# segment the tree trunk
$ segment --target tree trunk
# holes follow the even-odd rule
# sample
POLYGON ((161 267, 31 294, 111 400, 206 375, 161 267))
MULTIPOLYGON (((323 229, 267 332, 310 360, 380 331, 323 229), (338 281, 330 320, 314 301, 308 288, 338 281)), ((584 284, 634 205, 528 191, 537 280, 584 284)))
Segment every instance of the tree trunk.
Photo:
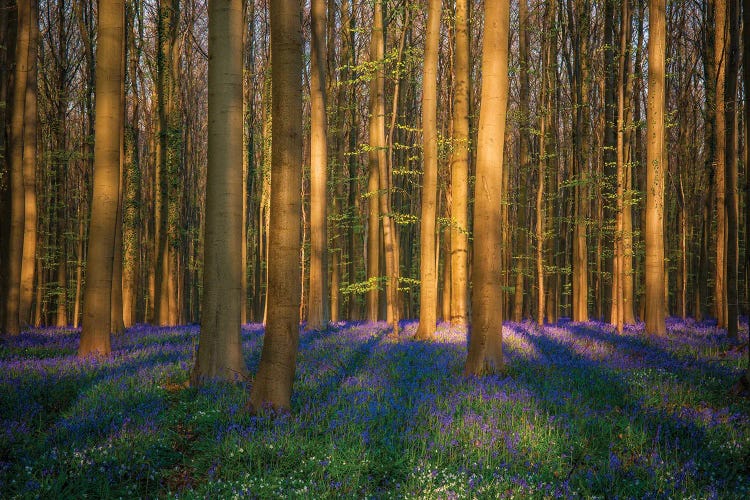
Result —
POLYGON ((273 100, 272 189, 269 265, 268 320, 259 367, 250 395, 248 406, 251 412, 259 412, 269 409, 276 411, 289 411, 296 362, 299 330, 299 313, 301 281, 297 272, 301 244, 299 221, 301 208, 300 197, 301 169, 303 152, 302 143, 302 40, 300 4, 295 0, 279 0, 271 3, 271 31, 273 100))
POLYGON ((30 3, 21 1, 18 5, 18 13, 16 51, 16 64, 13 80, 14 89, 11 119, 9 169, 11 199, 10 204, 10 227, 7 271, 7 285, 4 333, 17 336, 20 332, 21 273, 22 267, 25 213, 23 163, 24 117, 27 81, 30 69, 29 55, 31 12, 30 3))
POLYGON ((726 315, 727 309, 727 280, 726 271, 727 267, 726 194, 726 166, 727 136, 726 129, 727 121, 725 110, 726 103, 725 92, 728 41, 727 34, 726 0, 713 0, 715 21, 714 60, 716 74, 715 101, 715 169, 714 176, 716 211, 716 262, 715 285, 715 311, 719 328, 724 328, 728 325, 726 315))
POLYGON ((122 282, 123 294, 123 321, 125 327, 133 326, 137 321, 137 293, 140 270, 139 263, 140 220, 138 207, 141 202, 141 177, 139 143, 140 107, 138 87, 135 83, 140 62, 140 52, 136 50, 135 37, 136 14, 130 1, 128 6, 129 10, 128 20, 128 70, 131 83, 130 93, 132 113, 126 124, 124 150, 125 148, 123 179, 123 236, 122 240, 123 248, 123 278, 122 282))
POLYGON ((645 314, 646 332, 651 335, 665 335, 666 331, 665 317, 664 222, 664 190, 666 161, 664 161, 665 63, 665 0, 649 0, 648 82, 647 125, 648 140, 647 145, 645 246, 645 314))
POLYGON ((451 294, 451 323, 458 326, 466 325, 468 321, 468 280, 469 226, 468 211, 469 189, 469 123, 470 91, 469 0, 455 0, 455 26, 454 75, 454 92, 452 125, 453 129, 451 165, 451 203, 452 216, 450 229, 451 252, 450 250, 452 287, 451 294))
MULTIPOLYGON (((391 189, 390 174, 387 167, 387 158, 385 130, 385 76, 383 68, 379 66, 371 83, 371 119, 370 126, 371 148, 374 152, 376 157, 379 186, 377 197, 379 201, 379 212, 382 216, 382 221, 385 269, 386 311, 386 320, 391 326, 392 330, 391 335, 397 337, 399 328, 398 321, 398 266, 395 242, 394 226, 391 214, 391 189)), ((383 0, 376 0, 375 5, 370 52, 372 61, 382 61, 384 57, 385 34, 383 24, 383 0)))
POLYGON ((207 380, 217 379, 232 381, 244 378, 247 371, 243 356, 241 342, 241 294, 242 198, 244 194, 242 188, 243 122, 242 109, 242 0, 232 0, 225 2, 210 2, 209 7, 209 46, 208 89, 208 158, 206 192, 204 275, 201 322, 201 331, 196 359, 190 378, 192 385, 200 385, 207 380))
MULTIPOLYGON (((38 117, 37 113, 37 60, 39 33, 39 9, 38 0, 29 0, 29 17, 28 71, 25 91, 23 155, 24 217, 24 230, 21 272, 19 318, 22 327, 33 323, 31 317, 34 292, 34 282, 36 266, 37 230, 37 218, 36 174, 38 117)), ((40 268, 37 272, 43 272, 40 268)))
POLYGON ((519 104, 520 108, 519 139, 519 166, 520 170, 517 206, 517 226, 515 231, 517 242, 515 260, 515 275, 513 320, 519 322, 523 319, 525 278, 525 264, 528 253, 528 232, 526 218, 526 176, 529 170, 530 143, 529 118, 530 113, 529 98, 529 44, 527 0, 519 0, 519 60, 520 67, 519 104))
MULTIPOLYGON (((747 95, 750 86, 750 8, 748 7, 747 2, 743 2, 742 9, 742 16, 744 28, 742 32, 743 62, 743 86, 747 95)), ((746 279, 750 282, 750 242, 750 180, 746 180, 745 213, 746 234, 745 257, 745 273, 746 279)), ((744 102, 744 161, 746 173, 750 167, 750 132, 750 103, 744 102)), ((748 363, 745 378, 746 383, 750 386, 750 349, 748 349, 748 363)), ((750 301, 750 296, 746 298, 750 301)))
POLYGON ((328 276, 327 205, 328 201, 327 190, 328 176, 326 106, 326 41, 325 37, 326 17, 326 0, 311 0, 311 19, 312 23, 310 73, 311 126, 310 153, 311 157, 310 234, 310 280, 308 306, 307 329, 318 329, 325 328, 329 322, 328 276))
POLYGON ((113 258, 117 207, 119 199, 120 159, 120 128, 122 119, 121 92, 122 67, 121 60, 124 25, 124 1, 113 0, 99 4, 98 17, 98 44, 96 64, 96 103, 93 195, 87 257, 88 261, 83 312, 83 326, 78 353, 79 358, 89 355, 109 355, 111 350, 110 339, 110 318, 113 258))
POLYGON ((498 306, 502 301, 502 274, 501 262, 498 258, 498 249, 502 247, 501 220, 502 186, 504 140, 508 93, 508 45, 510 1, 485 2, 485 24, 482 60, 482 72, 483 76, 477 150, 476 185, 474 219, 474 250, 472 274, 472 316, 468 353, 464 374, 468 376, 475 376, 504 370, 502 347, 502 311, 498 306))
POLYGON ((627 181, 625 159, 626 161, 626 111, 628 68, 628 50, 631 15, 628 1, 623 1, 621 9, 620 42, 618 59, 617 92, 616 161, 617 165, 616 220, 613 273, 612 314, 613 322, 618 332, 622 333, 625 320, 625 280, 626 270, 625 261, 626 257, 624 240, 625 236, 624 220, 625 216, 625 194, 627 181))
POLYGON ((738 0, 727 0, 728 5, 727 18, 729 37, 728 51, 725 56, 726 62, 725 98, 726 102, 725 111, 725 127, 726 131, 725 150, 725 196, 726 232, 726 327, 729 338, 738 339, 738 214, 737 191, 738 178, 737 155, 737 131, 736 112, 739 40, 740 35, 739 20, 740 14, 738 0))
POLYGON ((572 301, 573 310, 572 315, 574 321, 581 322, 588 321, 588 262, 587 223, 589 202, 588 197, 588 177, 587 154, 588 128, 587 124, 588 92, 588 69, 584 60, 588 55, 588 40, 590 16, 590 6, 588 0, 577 0, 575 4, 575 16, 572 1, 568 3, 570 25, 575 26, 572 33, 575 61, 572 75, 575 113, 575 126, 573 132, 573 172, 576 177, 574 215, 575 220, 573 240, 572 285, 573 296, 572 301))
POLYGON ((438 186, 438 141, 437 118, 437 96, 440 20, 442 7, 441 0, 430 0, 428 14, 424 56, 423 78, 422 113, 424 163, 420 223, 420 318, 415 338, 419 340, 428 340, 433 339, 437 321, 437 291, 436 230, 438 186))
POLYGON ((547 303, 546 296, 548 291, 545 285, 545 249, 547 245, 546 233, 547 229, 547 203, 545 203, 547 170, 547 163, 553 154, 551 143, 547 136, 551 133, 551 117, 552 109, 551 82, 553 75, 552 61, 553 43, 549 32, 554 21, 555 13, 555 3, 546 4, 543 25, 544 36, 542 46, 541 90, 539 101, 543 107, 539 117, 539 134, 540 140, 538 162, 538 184, 536 200, 536 267, 538 292, 537 297, 537 323, 544 326, 547 303))

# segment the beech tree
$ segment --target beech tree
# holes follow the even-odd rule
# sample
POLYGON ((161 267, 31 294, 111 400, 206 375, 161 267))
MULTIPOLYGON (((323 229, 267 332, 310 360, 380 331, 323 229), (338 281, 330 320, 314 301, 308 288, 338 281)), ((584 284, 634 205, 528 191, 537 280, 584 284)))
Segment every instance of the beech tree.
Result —
POLYGON ((437 76, 441 7, 441 0, 429 0, 427 35, 425 41, 425 49, 423 79, 422 114, 424 160, 420 228, 420 319, 415 338, 422 340, 432 339, 436 327, 437 317, 437 292, 436 231, 438 183, 437 91, 437 76))
POLYGON ((664 87, 665 77, 665 0, 649 0, 648 82, 647 133, 646 205, 645 246, 645 315, 646 332, 652 335, 664 335, 666 331, 665 317, 664 242, 664 184, 665 180, 664 141, 664 121, 665 99, 664 87))
POLYGON ((273 109, 271 195, 271 210, 270 225, 267 322, 260 362, 252 387, 248 404, 251 412, 260 412, 269 408, 275 411, 289 411, 296 364, 299 332, 299 313, 301 280, 298 269, 301 244, 299 223, 301 210, 300 194, 301 188, 302 142, 302 37, 300 4, 295 0, 277 0, 270 4, 271 32, 271 56, 273 109))
POLYGON ((328 296, 329 292, 328 277, 327 205, 328 201, 327 190, 328 148, 326 119, 326 45, 325 36, 326 14, 326 0, 311 0, 311 43, 310 82, 311 104, 311 216, 310 285, 309 289, 307 329, 320 329, 327 325, 329 317, 328 296))
POLYGON ((468 321, 468 289, 469 217, 468 213, 470 144, 469 129, 470 85, 469 2, 465 0, 456 0, 454 20, 455 26, 453 115, 452 122, 453 126, 451 164, 451 182, 452 214, 450 238, 451 300, 451 323, 455 325, 465 325, 468 321))
POLYGON ((201 327, 198 350, 191 376, 191 383, 198 386, 207 379, 221 379, 233 382, 247 373, 241 346, 241 294, 242 200, 242 59, 242 0, 210 1, 209 8, 209 25, 208 108, 208 166, 207 170, 204 275, 201 327))
POLYGON ((30 66, 28 57, 31 32, 31 7, 29 2, 20 2, 18 6, 17 20, 16 63, 13 81, 13 104, 11 114, 9 161, 10 192, 11 198, 10 207, 9 250, 7 254, 7 271, 5 301, 5 316, 4 333, 17 336, 20 332, 21 282, 25 213, 23 170, 23 149, 26 89, 30 66))
POLYGON ((123 111, 121 104, 122 80, 122 55, 124 39, 124 1, 113 0, 99 4, 98 17, 98 39, 96 65, 96 108, 92 213, 88 245, 88 261, 83 312, 83 325, 78 353, 79 358, 90 355, 109 355, 111 351, 110 336, 112 274, 117 210, 119 199, 120 161, 120 133, 123 111))
POLYGON ((498 250, 502 244, 500 208, 502 200, 501 186, 504 166, 503 158, 505 125, 508 95, 508 47, 510 2, 506 0, 486 2, 484 7, 485 25, 482 58, 482 83, 477 152, 474 222, 474 233, 471 304, 472 308, 468 355, 463 374, 476 376, 504 370, 504 363, 502 349, 502 310, 496 306, 502 301, 501 271, 498 250))

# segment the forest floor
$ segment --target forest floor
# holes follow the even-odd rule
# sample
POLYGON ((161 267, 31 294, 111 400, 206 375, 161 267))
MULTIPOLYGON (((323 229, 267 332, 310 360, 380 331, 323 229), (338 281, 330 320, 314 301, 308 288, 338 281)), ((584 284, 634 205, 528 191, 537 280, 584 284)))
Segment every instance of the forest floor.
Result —
MULTIPOLYGON (((197 341, 197 326, 166 328, 137 326, 114 338, 111 359, 78 361, 75 356, 79 331, 43 329, 0 341, 0 495, 4 498, 142 497, 217 498, 240 496, 267 498, 357 498, 632 497, 748 498, 750 494, 750 402, 730 396, 729 389, 747 365, 747 323, 743 321, 740 342, 731 343, 713 324, 669 319, 667 338, 649 339, 638 325, 619 335, 607 324, 562 322, 542 329, 531 323, 506 323, 504 344, 508 365, 507 375, 465 380, 461 374, 466 352, 466 332, 441 325, 435 343, 410 341, 417 323, 405 322, 400 343, 388 338, 385 324, 340 323, 325 331, 302 333, 291 415, 274 418, 250 416, 244 410, 252 380, 190 389, 186 383, 197 341)), ((256 372, 263 326, 247 324, 243 329, 243 346, 250 373, 256 372)))

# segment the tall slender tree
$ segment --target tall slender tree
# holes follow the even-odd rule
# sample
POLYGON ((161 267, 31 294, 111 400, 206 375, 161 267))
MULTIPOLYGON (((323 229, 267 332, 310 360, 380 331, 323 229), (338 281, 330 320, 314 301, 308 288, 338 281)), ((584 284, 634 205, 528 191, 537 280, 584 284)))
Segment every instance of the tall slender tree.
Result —
POLYGON ((178 177, 182 150, 181 139, 178 84, 179 62, 179 34, 180 0, 159 0, 157 27, 157 79, 156 83, 158 112, 158 141, 156 146, 155 211, 157 224, 155 237, 156 249, 155 288, 154 293, 155 321, 162 325, 173 325, 177 323, 178 316, 177 299, 177 264, 178 200, 178 177))
POLYGON ((326 0, 312 0, 311 5, 312 15, 310 77, 311 109, 311 124, 310 159, 311 163, 310 236, 310 285, 309 289, 307 329, 318 329, 326 326, 329 318, 328 295, 327 206, 328 202, 327 189, 328 178, 327 173, 327 152, 328 146, 326 116, 326 38, 325 34, 326 22, 326 0))
POLYGON ((502 247, 501 220, 503 157, 508 91, 508 47, 510 7, 509 0, 484 3, 485 23, 482 62, 482 76, 481 105, 478 136, 474 218, 474 233, 471 304, 472 308, 468 355, 464 371, 465 375, 480 375, 503 370, 502 335, 503 311, 498 305, 502 302, 502 271, 498 251, 502 247))
MULTIPOLYGON (((385 58, 385 31, 384 27, 383 0, 376 0, 374 6, 373 23, 370 47, 370 59, 378 64, 370 85, 370 122, 369 126, 370 144, 370 168, 374 170, 373 161, 377 168, 378 188, 376 195, 381 222, 385 272, 386 318, 392 329, 392 335, 397 336, 399 327, 398 292, 399 269, 396 244, 395 227, 391 211, 391 183, 388 165, 388 155, 385 131, 385 70, 383 66, 385 58)), ((367 259, 374 258, 369 254, 367 259)))
POLYGON ((423 75, 422 113, 424 166, 420 224, 420 319, 415 339, 426 340, 433 338, 437 320, 437 291, 436 227, 437 211, 438 182, 437 91, 441 4, 441 0, 430 0, 429 4, 424 56, 423 75))
POLYGON ((451 323, 455 325, 465 325, 468 321, 468 282, 469 222, 468 218, 470 141, 469 136, 470 81, 469 6, 468 0, 456 0, 454 20, 455 26, 455 41, 453 69, 454 76, 453 83, 453 111, 452 122, 453 128, 451 161, 451 221, 450 242, 451 298, 451 323))
POLYGON ((725 128, 726 132, 725 147, 725 189, 726 239, 726 326, 729 338, 737 339, 738 335, 738 214, 737 191, 738 178, 737 157, 737 124, 736 120, 737 108, 737 84, 739 60, 738 56, 740 31, 739 20, 740 15, 739 6, 739 0, 727 0, 727 18, 729 41, 726 54, 725 107, 725 128))
POLYGON ((727 146, 726 119, 726 75, 728 55, 728 39, 727 0, 712 0, 715 23, 714 41, 715 87, 715 168, 714 172, 715 188, 716 218, 716 268, 714 284, 715 290, 715 311, 719 327, 724 329, 727 325, 727 278, 726 274, 727 270, 726 185, 726 156, 727 146))
POLYGON ((37 209, 36 180, 38 111, 37 96, 37 61, 39 34, 39 9, 38 0, 29 0, 29 17, 28 69, 25 92, 23 140, 23 155, 24 217, 24 228, 21 279, 21 292, 19 314, 20 321, 22 326, 32 324, 31 316, 34 293, 35 274, 37 259, 37 224, 38 220, 37 209))
POLYGON ((243 32, 241 0, 212 0, 209 4, 208 126, 208 166, 207 170, 204 274, 200 338, 196 360, 191 375, 191 384, 199 385, 209 378, 233 381, 245 376, 247 370, 242 353, 241 340, 241 295, 242 199, 243 111, 242 80, 242 48, 243 32))
MULTIPOLYGON (((742 31, 743 67, 743 85, 747 96, 750 84, 750 2, 743 0, 742 5, 742 17, 744 28, 742 31)), ((750 291, 750 279, 747 278, 750 271, 750 251, 746 251, 750 248, 750 181, 746 184, 745 199, 746 247, 744 267, 746 279, 748 279, 748 286, 747 290, 750 291)), ((750 136, 750 105, 746 102, 744 106, 744 121, 745 125, 744 130, 745 135, 744 140, 745 145, 744 152, 744 162, 746 166, 750 165, 750 147, 748 147, 750 136)), ((748 349, 748 362, 747 369, 744 376, 744 386, 750 389, 750 349, 748 349)))
POLYGON ((270 4, 271 24, 271 52, 273 115, 272 136, 271 215, 270 219, 267 324, 259 366, 251 391, 248 405, 251 412, 260 412, 267 408, 277 411, 289 411, 295 372, 299 333, 299 313, 301 281, 298 269, 301 245, 300 234, 302 145, 302 37, 300 3, 296 0, 276 0, 270 4))
POLYGON ((648 82, 647 125, 646 210, 645 215, 645 324, 647 333, 654 335, 664 335, 666 331, 665 317, 664 242, 664 196, 665 168, 664 151, 665 73, 666 33, 665 0, 649 0, 648 82))
POLYGON ((78 354, 79 358, 90 355, 107 355, 111 352, 110 333, 110 315, 116 217, 119 198, 120 164, 120 130, 123 112, 121 104, 122 81, 122 48, 124 41, 124 1, 113 0, 99 4, 98 15, 98 36, 96 66, 96 82, 94 168, 92 210, 87 254, 88 260, 83 312, 83 325, 78 354))

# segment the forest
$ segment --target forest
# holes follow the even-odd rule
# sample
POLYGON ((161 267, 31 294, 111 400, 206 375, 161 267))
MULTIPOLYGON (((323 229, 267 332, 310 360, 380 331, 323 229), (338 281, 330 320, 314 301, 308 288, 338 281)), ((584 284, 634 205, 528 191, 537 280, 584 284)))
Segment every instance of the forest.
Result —
POLYGON ((242 498, 739 498, 750 496, 750 105, 750 3, 733 0, 0 0, 0 496, 7 498, 242 498))

